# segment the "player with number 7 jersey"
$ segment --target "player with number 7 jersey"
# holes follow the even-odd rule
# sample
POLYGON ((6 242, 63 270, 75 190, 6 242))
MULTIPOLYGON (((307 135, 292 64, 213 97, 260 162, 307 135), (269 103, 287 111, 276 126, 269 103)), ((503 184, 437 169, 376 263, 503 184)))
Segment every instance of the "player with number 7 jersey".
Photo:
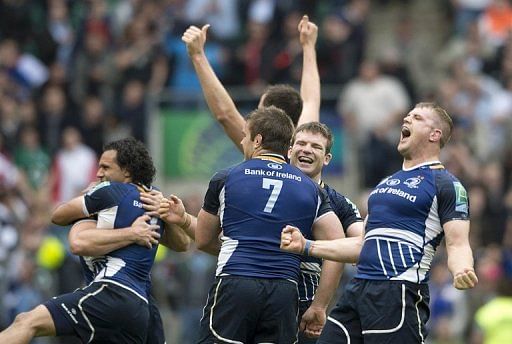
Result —
POLYGON ((283 156, 272 154, 263 154, 231 168, 218 172, 211 180, 204 204, 203 209, 214 214, 219 213, 223 232, 221 249, 216 272, 216 276, 234 275, 261 278, 282 278, 297 282, 299 275, 300 256, 287 254, 279 249, 281 229, 288 224, 299 227, 305 237, 312 238, 312 225, 316 219, 331 210, 327 197, 318 185, 297 168, 286 163, 283 156), (263 260, 261 252, 266 253, 263 260))
POLYGON ((288 225, 299 227, 305 237, 330 240, 343 235, 342 226, 330 206, 327 194, 311 179, 299 169, 287 163, 284 157, 289 147, 293 131, 292 122, 283 111, 271 106, 253 111, 248 117, 243 131, 244 137, 241 143, 244 149, 245 161, 235 166, 216 173, 210 182, 202 208, 198 214, 195 235, 196 244, 201 250, 218 255, 216 279, 210 291, 202 319, 198 343, 296 343, 298 330, 298 291, 297 284, 300 272, 300 256, 280 250, 281 230, 288 225), (222 232, 220 243, 218 235, 222 232))

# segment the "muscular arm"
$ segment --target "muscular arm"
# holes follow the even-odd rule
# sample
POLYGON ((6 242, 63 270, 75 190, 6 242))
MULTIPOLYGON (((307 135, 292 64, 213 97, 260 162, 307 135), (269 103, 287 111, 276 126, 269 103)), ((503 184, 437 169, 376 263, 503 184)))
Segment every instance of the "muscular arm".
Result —
POLYGON ((188 250, 191 244, 191 240, 187 233, 180 227, 176 225, 173 225, 165 223, 164 231, 160 241, 160 243, 168 248, 177 252, 184 252, 188 250))
POLYGON ((201 209, 198 215, 197 220, 197 227, 195 231, 196 243, 198 249, 213 255, 218 255, 220 251, 220 246, 219 235, 221 231, 220 224, 220 220, 218 216, 209 213, 201 209))
POLYGON ((473 270, 474 262, 472 252, 469 243, 469 234, 470 222, 461 220, 452 220, 444 224, 443 227, 445 233, 448 258, 448 267, 454 278, 453 283, 454 287, 458 289, 466 289, 474 287, 478 281, 477 277, 473 270))
POLYGON ((100 256, 121 248, 135 243, 150 248, 155 244, 158 244, 158 240, 161 235, 157 232, 159 225, 151 225, 147 223, 149 216, 143 215, 135 220, 131 227, 116 229, 107 229, 97 228, 97 222, 94 220, 86 220, 76 223, 71 229, 68 236, 71 252, 74 254, 84 256, 100 256))
POLYGON ((186 43, 188 53, 201 85, 205 99, 211 112, 229 137, 233 141, 240 151, 242 151, 241 141, 243 137, 242 131, 245 124, 245 120, 238 111, 233 101, 216 75, 206 57, 204 50, 204 46, 209 25, 205 25, 200 29, 194 26, 189 27, 183 35, 182 40, 186 43))
POLYGON ((79 219, 87 217, 84 211, 84 196, 79 196, 69 201, 61 204, 52 212, 51 221, 55 224, 63 226, 66 226, 79 219))
POLYGON ((308 16, 305 15, 299 23, 300 41, 303 48, 303 64, 300 93, 303 100, 303 109, 297 126, 306 123, 319 121, 320 117, 320 100, 321 96, 320 87, 320 79, 317 64, 317 60, 315 46, 317 40, 318 28, 314 23, 310 22, 308 16))

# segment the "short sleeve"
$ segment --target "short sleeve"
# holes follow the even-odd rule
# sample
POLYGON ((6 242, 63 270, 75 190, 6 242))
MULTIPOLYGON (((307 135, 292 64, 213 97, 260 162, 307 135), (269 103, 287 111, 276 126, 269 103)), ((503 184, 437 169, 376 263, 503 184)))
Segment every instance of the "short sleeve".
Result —
POLYGON ((218 213, 220 206, 220 199, 222 196, 228 172, 226 169, 215 174, 210 181, 207 191, 205 195, 203 206, 202 209, 214 215, 218 215, 218 213))
POLYGON ((318 185, 319 199, 319 205, 317 213, 317 218, 318 218, 325 214, 329 212, 332 212, 333 210, 331 206, 327 192, 319 186, 318 185))
POLYGON ((109 182, 102 182, 95 187, 84 196, 84 210, 88 216, 98 213, 102 210, 110 208, 118 204, 124 193, 122 191, 118 184, 113 184, 109 182))
POLYGON ((446 173, 438 174, 436 179, 437 191, 438 213, 441 224, 444 224, 449 221, 454 220, 469 220, 469 200, 467 192, 463 185, 454 177, 446 173))

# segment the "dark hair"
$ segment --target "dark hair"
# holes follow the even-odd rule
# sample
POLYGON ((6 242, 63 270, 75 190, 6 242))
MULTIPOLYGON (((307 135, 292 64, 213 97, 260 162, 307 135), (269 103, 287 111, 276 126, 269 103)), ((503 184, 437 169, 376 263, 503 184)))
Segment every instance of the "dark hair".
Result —
POLYGON ((113 150, 117 153, 116 157, 118 166, 123 169, 129 172, 133 183, 137 184, 141 184, 149 187, 154 179, 156 171, 151 157, 145 145, 141 142, 132 137, 126 138, 111 142, 104 146, 103 151, 113 150))
POLYGON ((299 93, 292 86, 283 84, 269 86, 264 93, 264 98, 262 104, 264 107, 274 106, 284 111, 286 115, 288 115, 292 121, 294 126, 296 126, 299 120, 302 110, 303 104, 302 99, 299 93))
POLYGON ((445 109, 435 103, 425 102, 421 102, 415 105, 416 108, 427 108, 432 109, 437 116, 440 122, 440 127, 442 134, 440 141, 440 147, 443 148, 446 143, 450 140, 452 129, 453 131, 453 122, 451 118, 445 109))
POLYGON ((286 115, 284 111, 274 106, 270 106, 257 109, 250 113, 247 119, 248 127, 252 141, 259 133, 262 137, 262 148, 271 152, 283 155, 286 155, 289 148, 294 128, 293 124, 290 118, 286 115))
POLYGON ((333 140, 332 133, 328 126, 322 123, 318 122, 309 122, 301 125, 296 129, 293 135, 292 142, 291 140, 292 146, 295 142, 297 133, 305 131, 310 132, 314 134, 321 134, 327 141, 325 149, 326 154, 330 153, 333 144, 333 140))

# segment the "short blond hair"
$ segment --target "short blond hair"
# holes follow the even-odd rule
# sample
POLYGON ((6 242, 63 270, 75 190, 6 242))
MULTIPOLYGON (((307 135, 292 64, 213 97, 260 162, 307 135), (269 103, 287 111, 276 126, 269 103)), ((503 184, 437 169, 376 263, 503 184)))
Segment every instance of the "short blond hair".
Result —
POLYGON ((436 103, 428 102, 420 102, 415 105, 416 108, 427 108, 432 109, 437 116, 440 123, 440 127, 442 134, 440 141, 440 147, 443 148, 445 144, 449 142, 453 128, 453 122, 450 116, 447 111, 436 103))

